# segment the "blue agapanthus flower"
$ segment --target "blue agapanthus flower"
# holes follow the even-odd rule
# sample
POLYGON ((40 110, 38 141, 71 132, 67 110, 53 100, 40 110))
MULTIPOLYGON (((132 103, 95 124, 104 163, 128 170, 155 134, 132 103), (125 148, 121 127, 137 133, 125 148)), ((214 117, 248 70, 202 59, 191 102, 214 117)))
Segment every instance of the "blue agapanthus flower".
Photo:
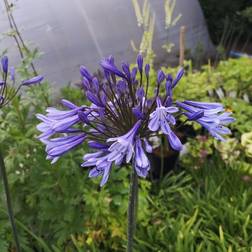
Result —
POLYGON ((138 55, 136 62, 136 67, 130 68, 129 64, 122 63, 121 68, 117 67, 112 56, 102 60, 100 64, 104 74, 103 79, 99 80, 88 71, 84 66, 79 67, 85 95, 90 104, 78 106, 67 100, 61 100, 65 110, 59 110, 55 108, 48 108, 45 115, 38 114, 37 118, 42 121, 37 127, 41 134, 39 138, 46 146, 47 158, 54 163, 65 153, 86 141, 93 152, 84 154, 82 166, 91 168, 89 172, 89 177, 102 176, 100 185, 102 186, 107 182, 112 166, 121 166, 125 164, 131 164, 139 176, 145 178, 151 168, 147 153, 153 152, 149 137, 165 135, 171 149, 179 152, 182 148, 182 144, 176 132, 177 119, 182 113, 190 120, 200 124, 209 131, 211 135, 220 140, 225 140, 221 135, 229 134, 230 130, 225 126, 234 120, 229 113, 225 112, 223 106, 218 103, 207 103, 188 101, 174 103, 172 93, 184 73, 183 69, 179 70, 175 78, 159 69, 157 75, 156 88, 154 94, 150 90, 150 82, 149 78, 150 64, 144 64, 142 56, 138 55))
POLYGON ((43 80, 43 76, 39 75, 26 80, 21 81, 21 82, 18 87, 15 87, 16 78, 15 77, 15 71, 14 67, 9 67, 9 61, 7 56, 3 56, 1 59, 1 63, 0 72, 1 73, 0 80, 0 108, 8 104, 17 94, 20 89, 24 86, 28 86, 39 83, 43 80))

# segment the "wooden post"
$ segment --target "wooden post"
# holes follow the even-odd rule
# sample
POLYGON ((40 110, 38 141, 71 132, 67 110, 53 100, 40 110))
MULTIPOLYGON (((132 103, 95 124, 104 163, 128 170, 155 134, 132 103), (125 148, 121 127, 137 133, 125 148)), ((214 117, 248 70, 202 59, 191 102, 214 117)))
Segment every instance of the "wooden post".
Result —
POLYGON ((184 62, 185 52, 185 34, 186 28, 185 26, 181 26, 180 29, 179 45, 179 65, 182 66, 183 66, 184 62))

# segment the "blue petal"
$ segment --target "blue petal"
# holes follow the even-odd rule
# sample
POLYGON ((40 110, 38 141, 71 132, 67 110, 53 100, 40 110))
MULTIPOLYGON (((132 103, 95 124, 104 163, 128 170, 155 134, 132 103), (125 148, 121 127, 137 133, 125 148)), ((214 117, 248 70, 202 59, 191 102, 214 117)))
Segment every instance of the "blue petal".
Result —
POLYGON ((138 68, 140 73, 142 73, 143 67, 143 58, 141 54, 138 54, 137 58, 137 62, 138 68))
POLYGON ((156 114, 151 114, 153 115, 151 119, 149 120, 148 127, 151 131, 157 131, 159 129, 160 125, 159 119, 158 117, 155 112, 152 112, 156 114))
POLYGON ((80 74, 87 79, 87 80, 91 82, 92 80, 92 76, 89 72, 85 66, 80 66, 80 74))
POLYGON ((223 108, 223 105, 220 103, 214 103, 200 102, 185 100, 187 101, 184 101, 185 104, 199 108, 204 109, 210 109, 223 108))
POLYGON ((103 185, 104 187, 104 185, 108 180, 110 172, 111 167, 111 163, 107 162, 106 166, 107 165, 106 169, 105 167, 104 170, 104 171, 102 179, 100 183, 101 188, 103 185))
POLYGON ((182 148, 182 144, 180 140, 173 131, 170 131, 168 135, 167 133, 167 137, 169 144, 170 142, 170 146, 173 147, 171 148, 177 151, 180 151, 182 148))

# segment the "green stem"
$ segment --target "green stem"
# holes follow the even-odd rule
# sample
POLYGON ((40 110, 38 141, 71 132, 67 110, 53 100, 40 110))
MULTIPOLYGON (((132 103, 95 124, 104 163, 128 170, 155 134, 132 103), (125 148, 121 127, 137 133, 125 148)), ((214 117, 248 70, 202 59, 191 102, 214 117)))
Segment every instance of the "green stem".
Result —
POLYGON ((20 248, 17 231, 14 219, 13 211, 12 207, 10 194, 9 189, 8 181, 7 177, 6 170, 3 157, 0 149, 0 175, 2 176, 4 188, 6 199, 8 214, 11 225, 14 238, 16 246, 16 252, 20 252, 21 251, 20 248))
POLYGON ((133 244, 134 234, 136 226, 136 218, 137 210, 138 190, 138 178, 135 170, 133 166, 132 169, 132 173, 130 186, 130 190, 128 208, 128 227, 127 252, 133 252, 133 244))

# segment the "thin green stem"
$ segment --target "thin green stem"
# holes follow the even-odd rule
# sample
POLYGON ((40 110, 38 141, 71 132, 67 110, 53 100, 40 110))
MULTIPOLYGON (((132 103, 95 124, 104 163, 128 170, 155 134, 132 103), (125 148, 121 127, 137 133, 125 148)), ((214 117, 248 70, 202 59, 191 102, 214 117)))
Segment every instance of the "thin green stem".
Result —
POLYGON ((14 219, 13 211, 12 207, 10 194, 9 190, 9 186, 7 177, 6 170, 3 157, 0 149, 0 175, 2 176, 4 188, 6 198, 7 208, 9 218, 11 225, 14 238, 16 246, 16 252, 21 252, 18 236, 16 227, 14 219))
POLYGON ((136 219, 137 211, 138 191, 138 178, 135 170, 133 166, 132 169, 132 173, 130 185, 130 190, 128 208, 128 227, 127 252, 133 252, 133 245, 134 235, 136 227, 136 219))

